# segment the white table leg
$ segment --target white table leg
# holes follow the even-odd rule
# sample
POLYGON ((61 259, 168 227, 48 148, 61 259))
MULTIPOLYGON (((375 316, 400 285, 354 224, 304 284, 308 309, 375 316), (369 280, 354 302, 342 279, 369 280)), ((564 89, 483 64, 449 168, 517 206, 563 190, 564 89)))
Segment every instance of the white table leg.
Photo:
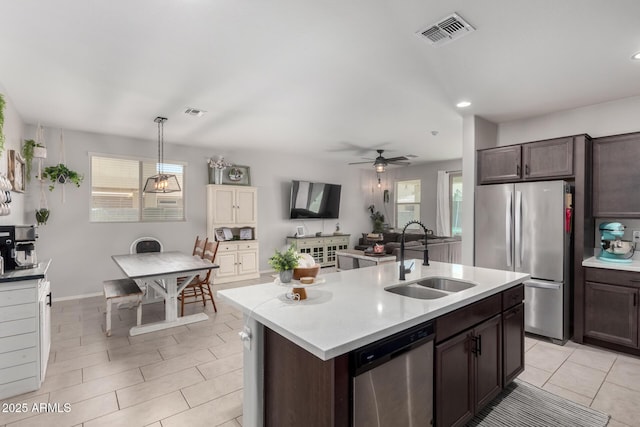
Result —
POLYGON ((106 333, 107 337, 111 336, 111 307, 112 309, 111 299, 107 299, 106 321, 106 333))
POLYGON ((177 278, 173 276, 168 276, 161 279, 151 280, 148 283, 162 295, 165 300, 165 320, 161 321, 133 327, 130 330, 130 335, 132 336, 192 323, 208 320, 208 316, 204 313, 199 313, 187 316, 178 317, 178 301, 177 296, 196 275, 196 273, 186 278, 185 282, 183 282, 179 288, 177 285, 177 278))

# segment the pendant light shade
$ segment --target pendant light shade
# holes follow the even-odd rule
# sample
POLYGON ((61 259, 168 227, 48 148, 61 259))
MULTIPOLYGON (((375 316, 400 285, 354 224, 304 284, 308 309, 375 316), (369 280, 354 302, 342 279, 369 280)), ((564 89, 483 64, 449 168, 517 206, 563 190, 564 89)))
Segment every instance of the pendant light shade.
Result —
POLYGON ((159 173, 148 178, 143 190, 144 193, 164 193, 177 192, 181 190, 177 177, 172 174, 167 174, 163 173, 164 162, 163 153, 164 137, 163 132, 164 122, 168 120, 163 117, 157 117, 153 120, 158 124, 158 163, 159 173))

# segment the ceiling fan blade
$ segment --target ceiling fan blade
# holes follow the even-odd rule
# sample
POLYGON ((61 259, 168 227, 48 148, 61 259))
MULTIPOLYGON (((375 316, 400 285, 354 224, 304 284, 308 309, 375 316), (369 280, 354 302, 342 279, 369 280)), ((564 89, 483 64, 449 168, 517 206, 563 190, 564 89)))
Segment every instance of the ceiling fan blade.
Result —
POLYGON ((399 157, 387 158, 386 157, 386 161, 390 162, 399 161, 405 161, 410 159, 404 156, 397 156, 399 157))
POLYGON ((410 162, 400 161, 394 161, 392 162, 388 162, 389 164, 396 165, 404 165, 404 166, 412 164, 410 162))
POLYGON ((372 164, 373 159, 369 161, 355 162, 348 163, 348 165, 365 164, 372 164))

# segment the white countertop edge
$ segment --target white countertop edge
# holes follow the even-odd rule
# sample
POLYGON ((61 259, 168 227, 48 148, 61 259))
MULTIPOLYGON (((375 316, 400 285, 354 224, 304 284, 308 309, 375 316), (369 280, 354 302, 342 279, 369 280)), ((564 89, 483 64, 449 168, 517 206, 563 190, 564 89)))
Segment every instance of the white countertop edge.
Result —
POLYGON ((623 271, 640 272, 640 260, 633 258, 632 262, 628 263, 608 262, 602 260, 595 256, 583 260, 582 266, 587 267, 606 269, 623 271))
POLYGON ((476 290, 467 298, 455 301, 448 305, 425 313, 419 314, 390 326, 367 335, 332 347, 320 348, 299 337, 280 325, 276 324, 256 311, 260 309, 257 306, 250 310, 226 296, 223 290, 217 292, 218 296, 241 311, 245 316, 249 315, 256 320, 322 360, 326 361, 406 329, 411 327, 436 318, 460 308, 501 292, 529 279, 529 274, 524 276, 479 292, 476 290))

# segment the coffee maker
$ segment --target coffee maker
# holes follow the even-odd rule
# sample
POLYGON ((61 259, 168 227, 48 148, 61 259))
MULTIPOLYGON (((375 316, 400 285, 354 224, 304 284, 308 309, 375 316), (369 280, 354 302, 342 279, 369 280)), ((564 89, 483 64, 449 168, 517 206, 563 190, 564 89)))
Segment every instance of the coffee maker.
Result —
POLYGON ((37 237, 37 227, 34 225, 17 225, 13 226, 0 226, 0 256, 2 256, 4 263, 4 268, 6 271, 18 269, 27 269, 36 267, 38 263, 35 248, 35 241, 37 237))

